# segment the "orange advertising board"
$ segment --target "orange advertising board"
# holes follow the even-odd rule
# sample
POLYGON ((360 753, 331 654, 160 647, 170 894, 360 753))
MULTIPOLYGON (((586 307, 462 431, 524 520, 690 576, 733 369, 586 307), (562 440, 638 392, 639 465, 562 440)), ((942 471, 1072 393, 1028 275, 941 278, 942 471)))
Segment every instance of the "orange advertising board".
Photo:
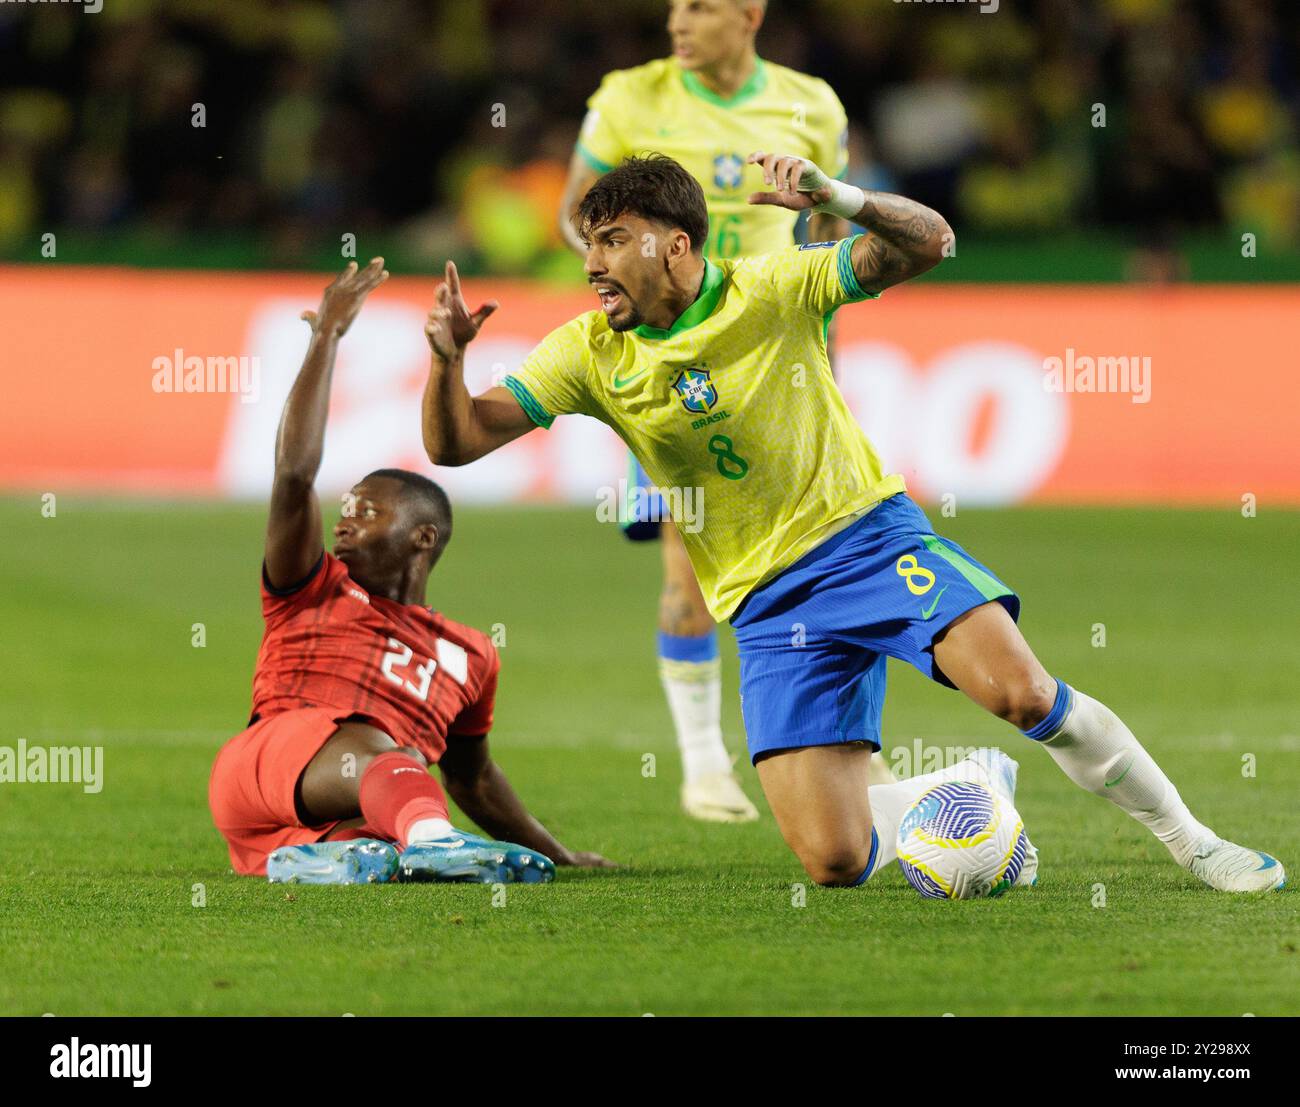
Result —
MULTIPOLYGON (((1300 406, 1295 331, 1300 315, 1300 288, 1292 286, 1146 288, 930 285, 922 282, 838 313, 834 338, 841 388, 886 462, 923 498, 952 494, 965 502, 1238 502, 1247 492, 1273 503, 1300 504, 1300 406)), ((317 304, 324 278, 300 275, 191 273, 32 267, 0 268, 5 402, 0 411, 0 488, 260 497, 268 486, 275 425, 307 342, 298 313, 317 304)), ((428 357, 421 326, 436 280, 395 277, 373 298, 341 347, 321 486, 344 489, 369 468, 396 465, 432 471, 420 448, 419 403, 428 357)), ((621 446, 607 428, 576 415, 463 469, 437 471, 453 496, 480 501, 561 500, 591 503, 596 490, 626 472, 621 446)), ((502 306, 470 349, 466 371, 471 390, 485 388, 516 366, 541 335, 594 304, 584 291, 553 291, 517 282, 467 281, 467 299, 498 298, 502 306)))

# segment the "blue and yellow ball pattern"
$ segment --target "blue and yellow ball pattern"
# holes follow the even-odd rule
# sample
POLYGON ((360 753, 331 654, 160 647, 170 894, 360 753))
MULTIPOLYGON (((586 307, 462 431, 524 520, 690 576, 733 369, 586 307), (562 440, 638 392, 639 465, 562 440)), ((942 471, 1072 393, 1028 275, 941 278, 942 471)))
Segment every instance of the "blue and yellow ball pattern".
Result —
POLYGON ((999 895, 1014 884, 1024 861, 1027 843, 1023 822, 1013 806, 981 783, 953 781, 937 785, 918 798, 901 819, 897 839, 898 863, 907 881, 925 898, 962 899, 999 895))

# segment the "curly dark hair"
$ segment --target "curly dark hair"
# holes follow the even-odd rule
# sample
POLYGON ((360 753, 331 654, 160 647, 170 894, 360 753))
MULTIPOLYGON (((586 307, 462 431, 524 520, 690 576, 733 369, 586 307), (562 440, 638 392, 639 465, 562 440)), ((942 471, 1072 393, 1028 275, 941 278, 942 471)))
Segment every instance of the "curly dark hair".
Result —
POLYGON ((708 236, 708 214, 704 193, 698 181, 673 159, 658 153, 629 157, 595 183, 586 194, 574 215, 574 227, 585 243, 595 230, 625 213, 686 231, 693 251, 699 254, 708 236))

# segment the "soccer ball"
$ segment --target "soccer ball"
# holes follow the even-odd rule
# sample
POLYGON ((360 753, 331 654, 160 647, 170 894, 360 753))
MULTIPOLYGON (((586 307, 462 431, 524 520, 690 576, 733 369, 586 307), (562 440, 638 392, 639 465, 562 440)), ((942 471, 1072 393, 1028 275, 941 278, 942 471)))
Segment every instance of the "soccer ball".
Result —
POLYGON ((1014 884, 1024 861, 1027 844, 1023 821, 1013 805, 983 784, 953 780, 932 787, 910 806, 900 822, 897 838, 897 860, 906 879, 923 898, 964 899, 1000 895, 1014 884))

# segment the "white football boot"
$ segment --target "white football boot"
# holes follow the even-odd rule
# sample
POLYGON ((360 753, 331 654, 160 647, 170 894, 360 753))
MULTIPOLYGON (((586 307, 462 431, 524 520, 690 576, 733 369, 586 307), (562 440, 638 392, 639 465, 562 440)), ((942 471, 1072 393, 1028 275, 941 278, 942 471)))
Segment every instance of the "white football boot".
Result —
POLYGON ((1282 888, 1285 883, 1285 870, 1277 859, 1267 854, 1214 837, 1209 839, 1199 847, 1186 867, 1192 873, 1214 889, 1227 892, 1264 892, 1282 888))
POLYGON ((729 823, 742 823, 756 821, 759 817, 759 812, 744 793, 734 772, 727 771, 717 773, 705 774, 682 786, 681 801, 684 811, 691 817, 706 821, 729 823))
POLYGON ((876 751, 871 754, 868 766, 868 786, 885 785, 898 783, 887 761, 880 751, 876 751))
MULTIPOLYGON (((965 758, 963 764, 969 762, 982 773, 984 783, 999 794, 1014 806, 1019 763, 998 748, 979 748, 965 758)), ((1032 886, 1037 883, 1038 863, 1038 852, 1025 832, 1026 853, 1019 873, 1013 887, 1032 886)))

